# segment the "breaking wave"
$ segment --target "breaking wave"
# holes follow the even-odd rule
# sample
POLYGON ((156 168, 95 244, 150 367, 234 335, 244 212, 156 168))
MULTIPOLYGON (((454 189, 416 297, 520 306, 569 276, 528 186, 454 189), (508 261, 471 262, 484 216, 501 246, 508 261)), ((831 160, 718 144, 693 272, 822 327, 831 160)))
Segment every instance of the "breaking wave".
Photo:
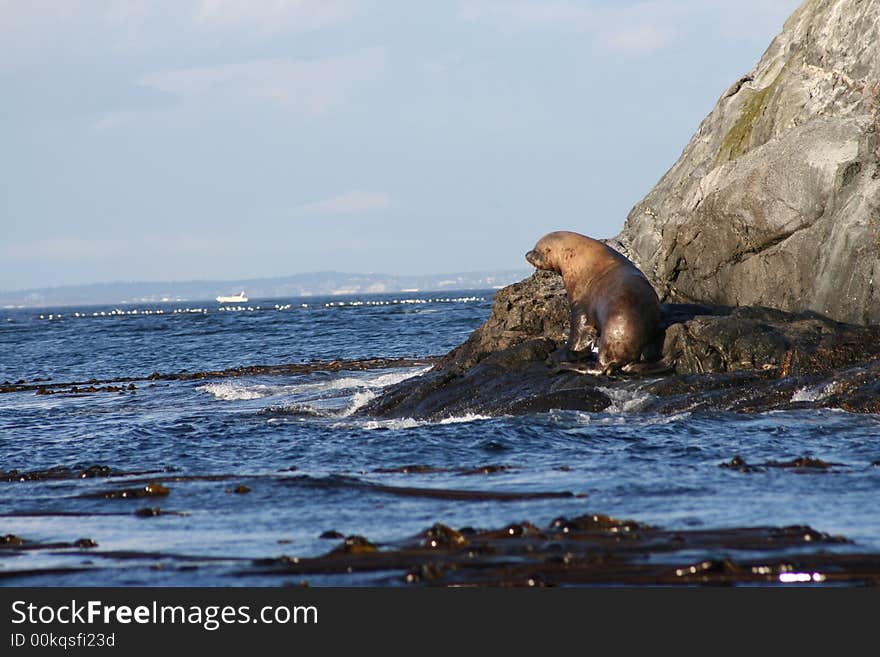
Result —
MULTIPOLYGON (((428 366, 359 377, 347 376, 316 382, 281 385, 270 385, 240 380, 231 380, 197 386, 196 390, 210 393, 216 400, 229 401, 252 400, 283 395, 292 396, 307 394, 313 396, 329 392, 359 389, 354 395, 355 400, 363 398, 363 392, 385 388, 429 371, 432 367, 428 366)), ((360 404, 366 403, 367 399, 360 404)))
POLYGON ((791 398, 791 402, 814 402, 822 400, 834 394, 838 391, 838 386, 837 382, 833 382, 820 384, 813 386, 806 386, 801 388, 794 392, 791 398))
POLYGON ((651 394, 637 388, 610 388, 598 386, 596 388, 609 397, 612 403, 602 412, 609 413, 627 413, 636 412, 642 410, 653 396, 651 394))
POLYGON ((207 392, 214 396, 215 399, 227 401, 248 400, 263 398, 277 394, 273 387, 264 385, 246 385, 239 382, 223 382, 221 383, 214 383, 198 386, 196 390, 207 392))
POLYGON ((428 425, 443 425, 464 423, 468 423, 476 421, 492 419, 491 416, 476 414, 465 414, 467 415, 444 418, 440 420, 419 420, 412 418, 403 418, 383 420, 370 420, 362 424, 362 428, 369 430, 375 430, 379 429, 392 430, 408 429, 428 425))

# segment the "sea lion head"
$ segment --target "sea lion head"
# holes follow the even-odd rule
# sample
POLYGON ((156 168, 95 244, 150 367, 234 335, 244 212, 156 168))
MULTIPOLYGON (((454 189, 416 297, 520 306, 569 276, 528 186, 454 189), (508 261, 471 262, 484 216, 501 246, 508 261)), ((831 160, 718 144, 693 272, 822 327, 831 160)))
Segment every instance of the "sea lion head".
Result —
POLYGON ((567 261, 574 257, 573 239, 579 238, 584 239, 579 235, 566 231, 556 231, 543 236, 537 243, 534 248, 525 254, 526 260, 538 269, 554 271, 562 274, 562 269, 567 261))

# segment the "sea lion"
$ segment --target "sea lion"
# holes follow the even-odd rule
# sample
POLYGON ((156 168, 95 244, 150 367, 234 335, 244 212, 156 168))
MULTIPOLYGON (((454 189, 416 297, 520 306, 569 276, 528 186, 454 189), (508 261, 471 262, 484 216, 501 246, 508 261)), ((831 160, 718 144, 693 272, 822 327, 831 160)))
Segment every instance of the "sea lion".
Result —
POLYGON ((642 272, 626 257, 599 241, 574 232, 559 231, 546 234, 525 257, 529 263, 539 269, 554 271, 562 275, 570 308, 570 333, 562 360, 577 361, 592 357, 593 348, 598 348, 598 366, 587 367, 569 365, 564 368, 591 374, 611 374, 620 370, 630 373, 657 373, 671 369, 667 363, 654 363, 660 356, 662 342, 661 309, 657 294, 642 272))

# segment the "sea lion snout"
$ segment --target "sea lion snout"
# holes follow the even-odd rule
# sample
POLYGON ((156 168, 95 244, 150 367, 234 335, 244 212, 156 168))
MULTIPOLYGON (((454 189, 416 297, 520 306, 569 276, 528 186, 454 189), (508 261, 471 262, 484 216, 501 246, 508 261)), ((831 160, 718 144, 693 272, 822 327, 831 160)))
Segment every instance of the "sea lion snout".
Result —
POLYGON ((543 253, 537 246, 525 254, 526 260, 532 265, 538 269, 543 270, 553 269, 553 268, 548 260, 546 253, 543 253))

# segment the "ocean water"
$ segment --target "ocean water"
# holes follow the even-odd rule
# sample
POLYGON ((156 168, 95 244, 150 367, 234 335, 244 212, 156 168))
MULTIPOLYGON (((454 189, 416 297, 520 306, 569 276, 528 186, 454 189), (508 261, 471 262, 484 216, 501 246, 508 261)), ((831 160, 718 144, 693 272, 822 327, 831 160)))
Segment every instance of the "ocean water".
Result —
MULTIPOLYGON (((640 412, 639 392, 620 395, 604 413, 558 411, 515 417, 463 416, 432 423, 412 419, 379 420, 359 415, 357 409, 388 386, 424 371, 426 366, 179 380, 141 380, 154 372, 175 373, 324 360, 439 356, 464 340, 490 314, 492 290, 383 296, 257 300, 224 311, 214 302, 128 306, 0 310, 0 382, 79 382, 77 390, 39 396, 34 390, 0 393, 0 469, 10 481, 0 481, 0 533, 59 548, 0 552, 0 585, 278 585, 288 582, 276 576, 240 575, 241 565, 252 559, 323 554, 336 545, 321 533, 360 534, 379 544, 408 538, 439 521, 454 527, 493 528, 527 520, 542 527, 555 517, 602 513, 675 529, 805 524, 853 540, 837 549, 880 552, 880 417, 827 410, 740 415, 727 412, 661 415, 640 412), (483 491, 575 493, 566 499, 456 500, 395 495, 373 485, 483 491), (809 471, 769 467, 750 474, 719 466, 737 456, 756 464, 811 456, 834 464, 829 470, 809 471), (133 490, 159 477, 169 491, 162 497, 107 499, 104 494, 129 484, 133 490), (128 475, 121 477, 14 477, 52 468, 70 475, 96 464, 128 475), (136 378, 122 390, 83 392, 83 381, 136 378), (85 537, 97 543, 95 549, 71 549, 68 544, 85 537), (158 506, 164 514, 145 518, 136 510, 158 506)), ((332 577, 332 584, 359 583, 357 575, 332 577)))

